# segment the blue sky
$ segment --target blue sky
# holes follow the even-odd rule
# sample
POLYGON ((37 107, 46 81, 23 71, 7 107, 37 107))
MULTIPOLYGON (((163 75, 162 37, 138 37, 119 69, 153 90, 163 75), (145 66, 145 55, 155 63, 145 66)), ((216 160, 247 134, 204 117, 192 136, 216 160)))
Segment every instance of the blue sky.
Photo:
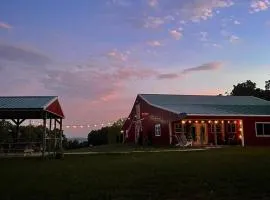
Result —
MULTIPOLYGON (((107 123, 127 115, 137 93, 213 94, 225 93, 231 89, 233 84, 250 79, 258 83, 258 87, 264 87, 264 81, 269 80, 270 48, 270 2, 266 0, 138 0, 60 0, 56 1, 50 0, 43 1, 27 0, 2 0, 0 8, 0 72, 1 95, 58 95, 62 102, 67 119, 65 125, 98 125, 107 123)), ((71 135, 87 135, 88 129, 83 128, 79 130, 69 129, 65 131, 71 135)))

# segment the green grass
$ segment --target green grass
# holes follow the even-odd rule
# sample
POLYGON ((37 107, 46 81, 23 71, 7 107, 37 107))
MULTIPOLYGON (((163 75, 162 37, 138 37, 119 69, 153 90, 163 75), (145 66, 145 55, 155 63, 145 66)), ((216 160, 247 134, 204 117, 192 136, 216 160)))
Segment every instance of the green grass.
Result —
POLYGON ((227 148, 225 149, 215 149, 207 151, 195 152, 146 153, 119 154, 103 155, 65 156, 64 160, 46 160, 15 158, 17 159, 0 159, 0 167, 1 171, 0 180, 0 199, 71 199, 77 200, 81 199, 85 200, 90 199, 132 199, 137 200, 152 199, 156 200, 161 199, 171 200, 182 199, 212 199, 216 200, 241 199, 270 199, 270 188, 269 184, 270 176, 270 148, 227 148))
MULTIPOLYGON (((69 153, 74 152, 97 152, 110 153, 123 152, 142 151, 149 151, 162 150, 166 150, 171 149, 169 150, 176 149, 174 150, 182 149, 184 149, 180 147, 170 146, 171 147, 165 146, 145 146, 145 147, 133 145, 121 144, 113 144, 109 145, 105 145, 89 147, 76 149, 66 150, 65 152, 69 153)), ((186 147, 189 148, 193 148, 191 149, 198 148, 202 148, 200 147, 186 147)))

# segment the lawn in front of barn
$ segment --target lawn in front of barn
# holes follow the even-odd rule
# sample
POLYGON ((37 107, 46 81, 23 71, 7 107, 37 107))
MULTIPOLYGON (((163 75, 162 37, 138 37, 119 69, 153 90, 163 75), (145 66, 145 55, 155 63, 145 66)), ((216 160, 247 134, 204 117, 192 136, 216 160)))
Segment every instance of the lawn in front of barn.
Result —
POLYGON ((204 151, 192 152, 133 153, 125 154, 68 155, 62 160, 42 160, 35 158, 0 158, 1 171, 0 200, 11 199, 95 199, 132 199, 136 200, 151 199, 213 199, 217 200, 240 199, 270 199, 270 189, 269 185, 270 175, 269 171, 270 167, 270 148, 226 148, 222 149, 212 149, 204 151))

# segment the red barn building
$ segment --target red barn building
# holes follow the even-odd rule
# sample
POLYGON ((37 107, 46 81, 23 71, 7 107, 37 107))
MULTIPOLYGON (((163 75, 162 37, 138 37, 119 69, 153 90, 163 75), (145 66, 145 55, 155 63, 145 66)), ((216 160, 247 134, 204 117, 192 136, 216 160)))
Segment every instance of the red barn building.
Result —
POLYGON ((124 141, 126 143, 151 144, 156 145, 168 145, 172 144, 176 145, 185 146, 190 145, 194 146, 199 145, 230 145, 234 144, 247 145, 270 145, 270 102, 251 96, 210 96, 188 95, 143 94, 139 94, 136 99, 130 114, 128 118, 123 125, 124 141))

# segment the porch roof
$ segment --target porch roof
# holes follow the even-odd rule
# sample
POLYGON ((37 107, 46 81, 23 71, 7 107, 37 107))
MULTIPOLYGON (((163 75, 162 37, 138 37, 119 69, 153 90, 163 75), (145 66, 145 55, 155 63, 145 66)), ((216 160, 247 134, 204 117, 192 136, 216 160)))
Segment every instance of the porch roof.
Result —
POLYGON ((181 113, 185 113, 188 115, 232 115, 230 116, 238 115, 242 116, 255 115, 270 115, 270 102, 255 97, 249 96, 211 96, 189 95, 175 95, 153 94, 141 94, 140 96, 147 102, 151 105, 160 108, 164 109, 177 114, 181 113))

